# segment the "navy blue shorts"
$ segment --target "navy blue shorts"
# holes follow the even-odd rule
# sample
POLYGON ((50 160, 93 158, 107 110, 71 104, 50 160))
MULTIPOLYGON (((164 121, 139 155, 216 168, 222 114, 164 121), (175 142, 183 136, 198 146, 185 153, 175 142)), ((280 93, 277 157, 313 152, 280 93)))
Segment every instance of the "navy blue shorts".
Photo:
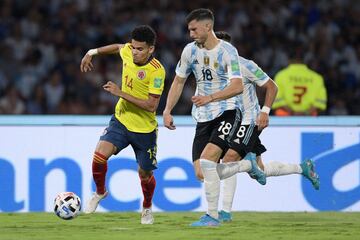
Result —
POLYGON ((129 145, 131 145, 135 153, 136 160, 141 169, 148 171, 152 170, 157 169, 157 162, 156 158, 157 146, 157 128, 153 132, 147 133, 138 133, 129 131, 122 123, 118 121, 114 115, 113 115, 109 123, 109 126, 105 129, 103 134, 100 138, 100 140, 109 142, 116 146, 118 151, 114 154, 118 153, 129 145))

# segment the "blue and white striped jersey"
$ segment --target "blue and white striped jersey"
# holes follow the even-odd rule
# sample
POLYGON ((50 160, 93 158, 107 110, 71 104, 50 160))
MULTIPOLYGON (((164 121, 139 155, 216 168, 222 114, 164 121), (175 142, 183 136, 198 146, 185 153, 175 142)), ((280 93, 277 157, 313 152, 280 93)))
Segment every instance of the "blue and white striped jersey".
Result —
MULTIPOLYGON (((241 74, 238 53, 236 48, 227 42, 220 40, 219 44, 214 49, 208 50, 200 47, 194 42, 188 44, 184 49, 182 53, 181 58, 176 68, 176 74, 182 78, 187 78, 192 71, 196 79, 196 86, 197 84, 195 95, 199 95, 204 96, 209 95, 224 89, 230 83, 230 79, 237 78, 241 78, 241 74)), ((193 105, 192 112, 193 118, 198 122, 206 122, 214 119, 221 115, 225 111, 235 109, 237 108, 236 101, 237 103, 236 96, 228 99, 210 103, 200 107, 193 105)))
POLYGON ((241 125, 247 125, 254 124, 255 126, 256 119, 260 111, 260 107, 258 101, 256 93, 256 85, 260 86, 260 87, 264 85, 270 78, 254 61, 246 59, 240 56, 239 55, 240 69, 242 74, 244 90, 243 90, 242 94, 238 95, 238 106, 241 111, 242 115, 242 120, 241 125))

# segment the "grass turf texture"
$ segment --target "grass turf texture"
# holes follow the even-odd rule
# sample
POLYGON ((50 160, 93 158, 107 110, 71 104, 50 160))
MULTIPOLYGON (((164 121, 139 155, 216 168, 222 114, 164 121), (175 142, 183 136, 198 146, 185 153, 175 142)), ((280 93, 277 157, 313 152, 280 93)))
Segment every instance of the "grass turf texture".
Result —
POLYGON ((0 213, 0 240, 30 240, 39 239, 54 240, 59 239, 92 240, 139 239, 143 240, 204 239, 208 240, 217 239, 259 239, 264 240, 271 239, 302 239, 306 240, 333 239, 360 239, 360 213, 327 212, 311 213, 283 213, 273 212, 269 213, 257 212, 236 212, 233 216, 233 222, 223 224, 219 227, 213 228, 199 228, 189 227, 190 223, 197 220, 203 213, 185 212, 179 213, 154 213, 155 225, 140 225, 140 213, 97 213, 89 215, 80 215, 77 219, 66 221, 60 219, 52 213, 0 213))

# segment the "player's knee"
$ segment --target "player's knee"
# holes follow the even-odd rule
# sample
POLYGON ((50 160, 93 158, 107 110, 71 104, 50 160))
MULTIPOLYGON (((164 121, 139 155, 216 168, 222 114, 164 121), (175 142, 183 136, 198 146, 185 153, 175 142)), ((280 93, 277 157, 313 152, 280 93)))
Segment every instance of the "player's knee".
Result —
POLYGON ((153 174, 153 172, 151 171, 147 171, 140 168, 139 167, 138 173, 141 180, 149 180, 153 174))
POLYGON ((214 144, 210 143, 209 143, 204 149, 201 154, 200 158, 203 159, 212 160, 216 160, 216 161, 221 158, 220 157, 222 153, 222 149, 218 146, 214 144))
POLYGON ((99 153, 107 158, 108 158, 116 152, 116 148, 112 143, 104 141, 99 141, 99 143, 97 144, 95 152, 99 153))
POLYGON ((241 159, 241 157, 236 151, 230 150, 228 150, 223 159, 223 162, 232 162, 237 161, 241 159))

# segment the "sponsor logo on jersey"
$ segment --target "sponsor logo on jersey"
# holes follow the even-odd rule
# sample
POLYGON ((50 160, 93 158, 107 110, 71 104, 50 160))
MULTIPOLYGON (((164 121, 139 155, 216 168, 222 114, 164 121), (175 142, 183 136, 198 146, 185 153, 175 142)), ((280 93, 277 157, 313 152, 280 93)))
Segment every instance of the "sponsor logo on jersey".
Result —
POLYGON ((261 78, 264 77, 265 74, 264 73, 261 69, 257 69, 254 73, 254 74, 257 78, 261 78))
POLYGON ((232 61, 231 64, 231 69, 234 73, 235 72, 239 71, 239 65, 237 61, 232 61))
POLYGON ((162 84, 162 78, 155 78, 154 81, 154 86, 153 84, 154 88, 160 88, 162 84))
POLYGON ((137 73, 137 75, 138 79, 143 80, 146 76, 146 72, 143 70, 139 70, 137 73))

